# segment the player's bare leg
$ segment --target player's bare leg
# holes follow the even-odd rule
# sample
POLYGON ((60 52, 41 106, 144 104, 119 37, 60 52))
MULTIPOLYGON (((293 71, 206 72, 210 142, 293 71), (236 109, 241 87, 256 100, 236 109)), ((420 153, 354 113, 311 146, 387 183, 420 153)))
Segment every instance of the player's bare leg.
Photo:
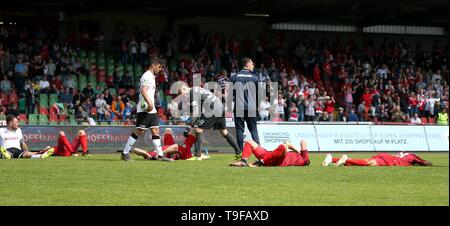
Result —
POLYGON ((149 154, 144 150, 139 148, 135 148, 131 151, 134 152, 136 155, 141 156, 146 160, 151 158, 150 154, 149 154))

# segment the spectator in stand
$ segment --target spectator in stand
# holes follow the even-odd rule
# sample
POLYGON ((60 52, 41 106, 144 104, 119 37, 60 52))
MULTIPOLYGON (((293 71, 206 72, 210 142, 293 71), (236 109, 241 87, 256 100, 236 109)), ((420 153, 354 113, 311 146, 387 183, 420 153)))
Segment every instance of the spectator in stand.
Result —
POLYGON ((318 121, 321 122, 327 122, 331 121, 331 119, 328 114, 328 113, 324 111, 325 112, 321 112, 323 113, 318 117, 318 121))
POLYGON ((54 63, 52 58, 49 58, 45 65, 44 70, 44 75, 46 75, 50 77, 53 77, 55 75, 56 69, 56 64, 54 63))
POLYGON ((290 107, 289 112, 289 121, 298 121, 299 115, 298 116, 299 111, 295 103, 293 102, 290 107))
POLYGON ((418 113, 414 113, 413 117, 411 117, 410 122, 410 123, 415 124, 422 124, 422 121, 420 117, 418 117, 418 113))
POLYGON ((355 109, 353 108, 351 108, 349 113, 348 114, 348 118, 347 122, 355 122, 359 121, 358 116, 357 114, 356 116, 355 109))
POLYGON ((274 104, 276 112, 276 113, 282 121, 286 121, 285 116, 285 108, 287 107, 286 102, 286 100, 284 99, 282 94, 279 94, 277 100, 275 100, 274 104))
POLYGON ((59 75, 55 76, 54 76, 51 83, 51 87, 55 90, 60 91, 62 88, 63 84, 59 75))
POLYGON ((17 63, 15 65, 14 69, 14 73, 19 73, 17 74, 25 75, 28 71, 28 69, 27 65, 23 62, 23 57, 21 54, 19 57, 18 55, 17 63))
POLYGON ((8 78, 6 74, 5 76, 4 74, 3 79, 0 84, 0 90, 1 92, 5 92, 5 93, 12 90, 12 84, 10 80, 8 78))
POLYGON ((132 79, 130 74, 127 70, 124 76, 122 76, 119 86, 119 88, 122 88, 129 89, 134 87, 132 79))
POLYGON ((425 108, 424 106, 425 113, 425 117, 430 118, 434 118, 435 114, 435 103, 441 100, 439 99, 441 98, 435 98, 435 94, 434 90, 431 90, 429 93, 429 97, 425 99, 425 108))
POLYGON ((111 105, 113 101, 113 97, 110 93, 109 89, 105 89, 103 93, 104 95, 104 99, 108 105, 111 105))
MULTIPOLYGON (((335 121, 340 122, 345 122, 347 121, 346 117, 344 113, 344 108, 340 107, 338 109, 338 113, 336 115, 335 121)), ((350 116, 350 113, 349 114, 350 116)))
POLYGON ((73 105, 73 96, 70 92, 70 88, 66 87, 65 87, 63 92, 60 93, 59 98, 60 102, 65 103, 69 105, 73 105))
POLYGON ((315 121, 315 116, 316 112, 315 111, 316 101, 314 101, 314 99, 312 95, 309 95, 308 99, 305 102, 305 121, 315 121))
POLYGON ((99 95, 95 102, 95 106, 97 110, 97 116, 99 121, 103 121, 105 118, 105 113, 104 113, 106 105, 107 104, 104 98, 104 94, 103 93, 99 95))
POLYGON ((359 121, 365 121, 367 117, 367 114, 365 101, 363 101, 359 104, 358 109, 359 121))
POLYGON ((438 113, 437 120, 437 125, 443 126, 447 126, 449 125, 448 112, 447 114, 448 107, 446 106, 441 108, 441 112, 438 113))
POLYGON ((406 117, 404 113, 401 111, 400 106, 395 106, 391 114, 392 116, 391 115, 391 120, 394 122, 404 122, 406 121, 406 117))
POLYGON ((117 118, 122 118, 123 112, 125 108, 125 105, 122 100, 121 96, 117 96, 115 100, 113 101, 111 107, 111 111, 115 114, 112 116, 114 119, 114 115, 116 115, 119 117, 117 118))
POLYGON ((86 99, 90 99, 94 97, 95 91, 93 88, 93 87, 92 83, 88 83, 88 86, 83 89, 82 92, 84 98, 86 99))
POLYGON ((331 96, 326 96, 325 99, 325 104, 324 102, 325 108, 325 112, 327 112, 329 116, 332 116, 334 111, 335 101, 333 96, 329 97, 331 96))
POLYGON ((259 114, 261 121, 268 121, 271 109, 271 105, 269 101, 269 97, 266 96, 265 99, 266 100, 262 100, 259 106, 259 114))
POLYGON ((418 102, 417 97, 413 91, 411 91, 409 96, 408 103, 409 115, 412 116, 413 116, 419 112, 418 109, 418 102))
POLYGON ((125 109, 124 107, 122 118, 123 120, 130 119, 131 119, 133 110, 133 108, 130 102, 129 102, 125 104, 125 109))
POLYGON ((39 82, 39 89, 40 93, 46 93, 48 94, 50 90, 50 84, 48 80, 47 81, 47 76, 43 76, 41 80, 39 82))

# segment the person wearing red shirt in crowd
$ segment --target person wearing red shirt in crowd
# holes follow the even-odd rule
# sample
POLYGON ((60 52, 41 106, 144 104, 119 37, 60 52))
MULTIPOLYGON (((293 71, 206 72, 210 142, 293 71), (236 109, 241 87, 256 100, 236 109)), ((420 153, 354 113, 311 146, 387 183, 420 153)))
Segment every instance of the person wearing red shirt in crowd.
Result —
MULTIPOLYGON (((184 145, 179 146, 175 143, 172 129, 168 128, 164 131, 163 141, 163 145, 162 149, 165 156, 174 160, 184 160, 191 159, 192 155, 191 149, 192 145, 196 142, 196 136, 191 131, 187 136, 183 144, 184 145)), ((147 152, 142 149, 136 148, 132 151, 137 155, 142 156, 146 160, 157 160, 157 155, 156 151, 147 152)), ((206 159, 210 157, 202 154, 201 159, 206 159)))
POLYGON ((410 92, 409 98, 408 100, 408 104, 409 114, 411 117, 415 115, 414 114, 418 113, 418 101, 414 92, 410 92))
POLYGON ((51 82, 51 86, 55 88, 56 90, 60 91, 62 87, 63 84, 59 75, 58 75, 54 77, 53 78, 51 82))
POLYGON ((242 156, 241 160, 230 164, 230 166, 244 167, 249 166, 249 167, 274 166, 286 167, 289 166, 308 166, 310 162, 309 156, 307 148, 307 144, 305 140, 301 140, 300 145, 301 149, 299 150, 288 140, 284 141, 284 143, 279 145, 276 149, 271 152, 260 146, 255 142, 251 140, 245 142, 242 156), (253 153, 258 160, 250 165, 248 162, 248 160, 252 153, 253 153))
POLYGON ((335 101, 333 96, 332 95, 330 99, 330 96, 326 96, 324 106, 325 104, 325 111, 326 113, 327 111, 328 115, 332 115, 332 114, 334 111, 335 101))
POLYGON ((370 109, 369 108, 372 104, 372 96, 373 96, 368 87, 366 87, 362 96, 361 95, 361 100, 364 101, 365 101, 365 105, 366 109, 370 109))
POLYGON ((80 145, 81 145, 82 149, 82 156, 85 157, 91 157, 88 150, 88 142, 86 132, 83 130, 79 130, 76 136, 72 142, 72 143, 69 142, 64 132, 62 131, 59 132, 59 136, 58 138, 57 145, 53 147, 48 147, 43 150, 44 151, 38 152, 38 154, 42 154, 44 153, 51 148, 55 149, 52 155, 53 156, 72 156, 76 157, 78 156, 77 152, 80 145))
POLYGON ((325 85, 329 85, 329 80, 332 75, 332 71, 330 61, 331 60, 327 59, 326 60, 322 67, 323 67, 323 70, 322 79, 325 84, 325 85))
POLYGON ((350 158, 345 154, 340 157, 342 158, 333 158, 331 154, 328 154, 322 164, 322 166, 327 166, 333 163, 337 166, 342 166, 340 165, 349 166, 432 166, 432 163, 427 161, 412 153, 406 152, 400 152, 395 155, 391 155, 386 153, 381 153, 371 157, 367 159, 356 159, 350 158))
POLYGON ((319 82, 321 79, 320 75, 321 73, 319 66, 320 65, 316 63, 314 66, 313 71, 313 78, 315 82, 319 82))

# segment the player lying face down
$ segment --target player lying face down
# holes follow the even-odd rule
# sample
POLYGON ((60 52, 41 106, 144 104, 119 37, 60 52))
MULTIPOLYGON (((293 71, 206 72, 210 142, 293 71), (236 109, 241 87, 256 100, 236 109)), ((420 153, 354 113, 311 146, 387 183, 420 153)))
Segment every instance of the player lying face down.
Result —
POLYGON ((386 153, 381 153, 366 159, 358 159, 350 158, 345 154, 342 155, 341 158, 333 158, 331 154, 327 154, 327 155, 322 164, 322 166, 328 166, 333 164, 336 166, 397 166, 432 166, 432 163, 427 161, 412 153, 404 152, 400 152, 395 155, 391 155, 386 153))
POLYGON ((253 141, 249 140, 244 143, 244 148, 241 160, 230 164, 230 166, 244 167, 247 166, 251 167, 272 166, 280 166, 284 167, 289 166, 308 166, 310 162, 309 156, 307 148, 307 144, 305 140, 301 140, 300 145, 300 150, 298 149, 288 140, 281 144, 274 150, 270 152, 253 141), (258 160, 250 165, 248 162, 248 160, 252 153, 258 160))

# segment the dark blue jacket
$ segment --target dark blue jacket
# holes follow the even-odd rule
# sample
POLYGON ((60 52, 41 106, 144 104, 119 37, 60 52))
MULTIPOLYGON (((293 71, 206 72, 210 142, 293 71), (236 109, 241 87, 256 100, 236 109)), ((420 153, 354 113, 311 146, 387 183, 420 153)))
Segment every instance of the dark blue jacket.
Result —
POLYGON ((239 72, 231 77, 230 80, 233 84, 236 89, 236 83, 242 83, 241 89, 248 83, 253 83, 255 88, 251 90, 240 90, 240 91, 235 89, 233 92, 233 96, 235 101, 235 110, 242 107, 246 110, 256 110, 258 106, 257 99, 258 95, 257 94, 257 89, 259 81, 258 77, 255 73, 245 69, 239 72))

